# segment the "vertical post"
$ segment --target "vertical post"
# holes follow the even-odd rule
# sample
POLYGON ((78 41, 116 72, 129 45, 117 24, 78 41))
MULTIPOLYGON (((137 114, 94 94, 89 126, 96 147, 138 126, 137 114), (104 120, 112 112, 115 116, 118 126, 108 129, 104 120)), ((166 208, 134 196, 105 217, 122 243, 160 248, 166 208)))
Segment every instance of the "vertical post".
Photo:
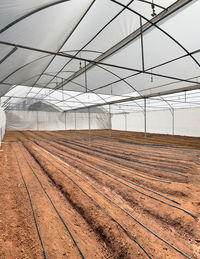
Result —
POLYGON ((75 112, 75 131, 76 129, 76 110, 75 112))
POLYGON ((142 17, 140 17, 140 31, 141 33, 140 34, 141 38, 140 36, 141 40, 141 50, 142 64, 142 69, 144 72, 144 49, 143 38, 142 23, 142 17))
POLYGON ((86 93, 88 91, 87 86, 87 78, 86 65, 86 60, 85 62, 85 83, 86 93))
POLYGON ((64 128, 66 132, 66 112, 64 112, 65 116, 64 120, 65 124, 65 127, 64 128))
POLYGON ((37 110, 36 113, 37 117, 36 115, 37 121, 37 132, 39 130, 38 119, 38 112, 37 110))
POLYGON ((2 132, 2 128, 1 126, 1 131, 0 144, 0 148, 2 144, 2 136, 3 136, 2 132))
POLYGON ((146 140, 147 136, 146 131, 147 131, 146 118, 146 98, 144 98, 144 142, 146 145, 146 140))
POLYGON ((124 113, 125 119, 125 131, 127 131, 127 113, 124 113))
POLYGON ((91 134, 90 130, 91 126, 90 121, 90 110, 88 107, 88 122, 89 126, 88 139, 89 144, 90 146, 91 138, 91 134))
MULTIPOLYGON (((3 137, 2 130, 2 124, 1 126, 1 130, 0 143, 0 148, 2 144, 2 135, 3 137)), ((1 106, 1 96, 0 98, 0 108, 1 106)))
POLYGON ((111 138, 112 131, 112 127, 111 114, 111 108, 109 103, 109 126, 110 134, 109 134, 111 138))
POLYGON ((172 108, 171 112, 172 110, 172 135, 174 135, 174 108, 172 108))

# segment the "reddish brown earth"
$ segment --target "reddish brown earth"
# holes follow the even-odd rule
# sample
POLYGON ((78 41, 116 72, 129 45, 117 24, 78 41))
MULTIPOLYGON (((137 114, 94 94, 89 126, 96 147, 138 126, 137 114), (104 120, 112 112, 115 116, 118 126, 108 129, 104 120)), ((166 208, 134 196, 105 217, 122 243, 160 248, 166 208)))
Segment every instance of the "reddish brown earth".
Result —
POLYGON ((144 145, 144 135, 140 133, 98 130, 92 131, 89 140, 87 131, 23 132, 7 132, 4 139, 3 150, 0 154, 1 177, 0 186, 0 258, 44 258, 41 242, 39 238, 29 197, 23 180, 22 175, 28 188, 34 209, 37 222, 47 258, 120 258, 200 258, 200 248, 200 138, 195 138, 152 134, 148 134, 144 145))

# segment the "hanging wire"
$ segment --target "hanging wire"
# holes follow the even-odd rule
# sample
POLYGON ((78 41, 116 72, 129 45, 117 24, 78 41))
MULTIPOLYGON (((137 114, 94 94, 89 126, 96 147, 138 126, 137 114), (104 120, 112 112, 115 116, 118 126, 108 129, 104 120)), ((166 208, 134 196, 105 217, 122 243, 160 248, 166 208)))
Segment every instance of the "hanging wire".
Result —
POLYGON ((154 17, 156 16, 155 7, 153 0, 152 0, 152 4, 151 5, 152 9, 152 13, 151 16, 154 17))
MULTIPOLYGON (((82 69, 82 64, 80 59, 79 68, 80 69, 82 69)), ((81 53, 80 51, 79 56, 81 59, 81 53)))
POLYGON ((152 69, 151 70, 151 82, 153 82, 153 80, 152 69))

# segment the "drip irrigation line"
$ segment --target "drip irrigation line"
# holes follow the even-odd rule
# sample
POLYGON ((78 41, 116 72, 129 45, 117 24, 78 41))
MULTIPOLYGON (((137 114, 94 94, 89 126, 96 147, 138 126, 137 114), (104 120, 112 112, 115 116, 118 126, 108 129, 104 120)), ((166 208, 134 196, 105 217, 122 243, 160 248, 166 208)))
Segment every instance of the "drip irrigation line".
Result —
MULTIPOLYGON (((196 151, 200 150, 200 148, 196 148, 181 146, 177 147, 179 146, 173 146, 162 144, 164 145, 158 144, 148 144, 147 142, 147 144, 135 142, 130 142, 122 140, 120 140, 117 138, 113 136, 111 138, 106 136, 107 135, 100 135, 94 134, 97 136, 111 140, 111 139, 118 142, 125 143, 130 145, 147 146, 152 146, 158 148, 156 147, 163 148, 167 147, 177 149, 182 149, 183 151, 187 151, 188 153, 188 150, 192 150, 191 149, 196 151)), ((156 155, 158 157, 166 158, 164 156, 160 156, 156 155)), ((81 132, 82 136, 83 135, 86 134, 81 132)), ((181 160, 179 159, 175 158, 177 159, 175 160, 181 160)), ((189 161, 191 162, 190 159, 189 161)), ((154 152, 155 154, 155 151, 154 152)))
MULTIPOLYGON (((155 200, 164 204, 172 207, 182 211, 189 215, 195 219, 197 218, 197 216, 182 208, 169 203, 152 196, 144 193, 138 190, 133 187, 128 185, 129 184, 124 183, 121 181, 115 178, 116 177, 120 179, 131 184, 133 183, 129 181, 124 179, 121 177, 115 175, 111 173, 109 173, 109 174, 102 171, 100 171, 101 173, 106 175, 111 178, 119 182, 127 187, 128 187, 141 194, 155 200), (114 175, 115 177, 114 177, 110 175, 114 175)), ((44 157, 41 153, 40 154, 44 157)), ((52 166, 56 167, 55 165, 52 166)), ((38 146, 41 148, 39 145, 38 146)), ((48 153, 50 154, 49 151, 48 153)), ((45 158, 48 160, 46 157, 45 158)), ((58 170, 60 170, 59 168, 58 170)))
MULTIPOLYGON (((148 257, 148 258, 152 259, 152 258, 142 246, 132 235, 132 234, 128 231, 114 218, 101 206, 100 207, 99 203, 95 200, 82 189, 82 187, 78 184, 70 177, 66 174, 54 164, 47 158, 44 155, 39 152, 38 153, 43 157, 54 167, 66 177, 76 185, 90 200, 92 200, 95 205, 99 208, 104 211, 106 215, 112 219, 127 235, 130 239, 134 241, 143 251, 148 257)), ((49 151, 48 153, 50 154, 49 151)))
POLYGON ((106 195, 104 194, 92 185, 91 185, 84 179, 80 176, 78 174, 74 173, 76 175, 82 179, 84 181, 92 188, 98 193, 108 200, 112 203, 119 208, 129 216, 135 221, 159 239, 168 245, 175 250, 180 253, 187 258, 193 259, 190 257, 186 254, 180 250, 164 239, 158 235, 142 223, 134 217, 126 210, 124 209, 118 204, 112 200, 106 195))
MULTIPOLYGON (((153 190, 139 185, 134 183, 131 181, 128 182, 138 187, 146 190, 160 196, 177 204, 179 205, 181 204, 177 201, 173 199, 171 199, 166 196, 154 191, 153 190)), ((91 162, 90 165, 87 164, 88 162, 87 163, 82 161, 81 163, 91 168, 101 172, 105 172, 104 171, 93 165, 91 165, 91 162)), ((78 157, 78 160, 70 157, 70 156, 58 153, 59 152, 53 151, 53 153, 57 153, 57 154, 68 158, 75 161, 81 160, 78 157)), ((117 175, 113 174, 111 175, 113 175, 117 177, 118 177, 117 175)), ((124 180, 126 179, 122 178, 120 178, 124 180)), ((44 147, 43 149, 45 150, 44 147)))
MULTIPOLYGON (((122 169, 123 170, 128 172, 134 175, 136 175, 142 178, 154 181, 157 181, 166 183, 170 184, 172 182, 162 179, 164 180, 157 178, 156 178, 152 176, 153 178, 146 177, 148 176, 145 174, 139 173, 141 172, 137 173, 130 171, 130 169, 128 169, 120 165, 114 165, 114 163, 110 162, 108 163, 114 166, 112 167, 121 167, 122 169)), ((47 143, 52 146, 55 147, 54 145, 49 143, 49 142, 42 140, 42 141, 47 143)), ((57 145, 57 141, 56 140, 53 140, 54 143, 55 141, 57 145)), ((53 151, 56 153, 58 152, 53 151)), ((82 162, 83 164, 85 163, 83 162, 82 162)), ((104 162, 103 162, 104 164, 106 163, 104 162)), ((177 181, 172 181, 175 182, 177 181)), ((177 182, 179 182, 178 180, 177 182)))
MULTIPOLYGON (((51 140, 56 142, 60 140, 63 141, 65 141, 65 139, 61 139, 63 138, 59 139, 55 139, 51 140)), ((184 169, 188 169, 192 167, 190 166, 186 166, 188 167, 184 166, 180 166, 184 169)), ((167 157, 161 156, 156 155, 157 158, 161 157, 159 158, 164 158, 164 159, 167 157)), ((99 145, 97 146, 101 148, 103 146, 99 146, 99 145)), ((147 158, 143 157, 142 158, 146 159, 147 158)), ((181 159, 177 159, 175 160, 179 160, 181 159)), ((122 149, 121 149, 122 151, 124 150, 122 149)), ((154 159, 157 160, 159 159, 154 159)), ((186 173, 188 172, 183 172, 186 173)), ((135 155, 137 156, 139 155, 135 155)), ((139 156, 140 157, 142 156, 139 156)))
MULTIPOLYGON (((162 161, 163 163, 163 160, 161 160, 163 159, 159 160, 159 158, 164 158, 165 159, 164 163, 166 161, 166 157, 158 155, 154 156, 156 157, 155 159, 151 158, 151 160, 155 162, 156 161, 162 161)), ((102 147, 108 151, 108 153, 111 149, 113 152, 112 147, 113 146, 108 146, 112 148, 109 150, 106 146, 106 148, 100 144, 98 143, 97 145, 95 142, 95 147, 102 148, 102 147)), ((135 151, 134 149, 131 153, 131 155, 133 155, 137 157, 139 157, 143 159, 149 159, 144 156, 140 156, 136 154, 135 154, 134 150, 135 151)), ((183 165, 179 166, 180 167, 184 169, 188 169, 192 167, 186 166, 181 166, 183 165)), ((120 148, 121 152, 124 152, 124 149, 122 148, 116 147, 118 148, 118 152, 120 148)), ((64 139, 58 139, 62 141, 64 139)), ((183 172, 186 173, 188 172, 183 172)), ((91 146, 93 146, 92 144, 91 146)), ((180 172, 182 172, 181 170, 180 172)), ((94 141, 93 142, 94 144, 94 141)), ((84 143, 85 145, 85 142, 84 143)), ((115 147, 114 148, 115 150, 115 147)))
POLYGON ((23 181, 28 195, 31 206, 33 213, 35 223, 38 234, 41 244, 43 251, 44 258, 47 259, 46 251, 45 250, 44 245, 40 232, 39 227, 36 216, 34 207, 30 193, 27 185, 23 174, 21 169, 17 155, 15 151, 13 151, 15 155, 18 165, 19 170, 23 181))
MULTIPOLYGON (((112 155, 105 152, 90 148, 91 147, 87 147, 87 148, 82 145, 75 143, 65 140, 66 141, 62 141, 64 142, 72 145, 77 146, 84 149, 89 149, 94 152, 103 154, 105 157, 105 155, 118 158, 118 159, 122 160, 127 164, 131 164, 130 161, 131 160, 127 161, 125 160, 127 159, 124 159, 117 155, 112 154, 112 155)), ((188 178, 188 175, 184 175, 183 173, 172 172, 164 169, 162 168, 161 167, 162 171, 169 173, 178 175, 183 177, 188 178)), ((133 162, 131 163, 136 163, 140 165, 140 166, 144 168, 148 168, 148 166, 152 168, 153 167, 154 170, 160 170, 157 168, 155 168, 155 166, 150 166, 152 165, 144 166, 140 164, 142 163, 137 162, 133 162)), ((81 149, 73 148, 80 151, 79 152, 90 153, 87 151, 81 151, 79 150, 81 149)), ((144 162, 143 164, 145 164, 144 162)))
POLYGON ((119 208, 124 212, 136 222, 143 227, 152 234, 175 250, 179 253, 186 257, 187 258, 192 259, 192 258, 176 247, 174 246, 170 243, 158 235, 150 229, 145 225, 138 220, 131 214, 126 210, 124 209, 118 204, 112 200, 106 195, 104 194, 95 187, 94 186, 90 184, 82 177, 79 174, 69 171, 73 174, 77 176, 81 179, 89 186, 92 188, 98 193, 106 199, 115 205, 115 206, 119 208))
MULTIPOLYGON (((171 182, 166 180, 162 180, 158 178, 152 178, 146 177, 147 175, 140 173, 136 173, 129 170, 131 169, 127 169, 124 167, 119 165, 119 166, 114 165, 114 163, 110 162, 109 162, 109 165, 111 165, 116 168, 121 167, 123 171, 125 171, 133 175, 135 175, 148 180, 162 182, 170 184, 171 182)), ((100 162, 103 164, 108 164, 106 161, 106 163, 104 162, 100 162)), ((69 156, 65 155, 63 155, 67 157, 69 156)), ((96 165, 95 167, 98 169, 98 168, 96 165)), ((85 164, 84 162, 81 163, 85 164)), ((89 163, 88 160, 87 163, 89 163)))
POLYGON ((34 171, 31 165, 25 156, 23 151, 22 150, 20 146, 19 147, 19 148, 26 162, 34 175, 38 181, 46 195, 51 203, 57 214, 61 220, 68 232, 73 241, 79 252, 82 258, 85 259, 85 257, 82 252, 77 243, 70 230, 69 229, 69 228, 60 214, 52 200, 47 192, 44 187, 36 173, 34 171))
MULTIPOLYGON (((185 149, 183 150, 188 151, 188 148, 190 151, 190 149, 194 150, 192 149, 196 150, 200 150, 200 148, 189 147, 181 146, 176 146, 161 144, 145 143, 147 144, 143 143, 133 142, 129 142, 124 140, 120 140, 113 136, 111 138, 106 136, 107 135, 101 136, 103 135, 97 135, 97 134, 95 135, 100 137, 112 139, 114 140, 122 143, 126 143, 132 145, 132 144, 136 145, 147 146, 159 147, 163 148, 167 147, 177 149, 185 149)), ((83 134, 85 133, 80 133, 83 134)))
MULTIPOLYGON (((188 183, 188 181, 172 180, 170 180, 170 182, 166 180, 162 180, 159 178, 152 176, 150 176, 155 178, 150 178, 141 176, 141 177, 146 178, 150 180, 158 181, 168 183, 174 182, 181 183, 188 183)), ((105 164, 106 163, 108 164, 109 163, 109 165, 112 164, 114 168, 115 167, 121 167, 122 169, 127 171, 131 173, 132 174, 139 175, 135 173, 130 171, 130 168, 127 169, 124 165, 120 164, 119 165, 116 161, 114 162, 118 164, 116 165, 118 166, 114 165, 114 163, 109 160, 109 162, 105 162, 106 161, 102 162, 105 164)), ((63 145, 64 144, 62 142, 54 141, 55 142, 63 145)), ((72 149, 79 150, 71 147, 71 146, 67 146, 67 147, 72 149)), ((147 175, 143 173, 142 175, 148 176, 147 175)), ((90 155, 87 151, 86 153, 90 155)), ((135 169, 133 170, 139 170, 137 169, 133 168, 135 169)), ((80 149, 79 152, 81 152, 80 149)), ((83 150, 82 152, 84 152, 83 150)), ((125 160, 124 162, 126 162, 125 160)), ((142 165, 141 167, 143 167, 142 165)), ((67 145, 64 145, 65 146, 67 145)))
MULTIPOLYGON (((154 181, 157 181, 166 183, 170 184, 172 182, 182 183, 186 183, 187 182, 179 181, 173 181, 175 180, 171 181, 171 180, 169 181, 165 179, 159 178, 152 176, 151 177, 153 178, 146 177, 149 176, 144 173, 139 172, 137 173, 130 171, 130 169, 128 169, 124 166, 120 164, 116 165, 118 166, 114 165, 114 163, 110 161, 109 164, 111 164, 115 167, 121 167, 122 169, 123 170, 128 172, 134 175, 136 175, 142 178, 154 181)), ((48 142, 43 139, 40 140, 44 142, 45 142, 54 147, 55 147, 54 145, 49 142, 48 142)), ((54 139, 50 142, 56 142, 57 145, 57 140, 54 140, 54 139)), ((104 163, 105 165, 105 160, 104 163)), ((137 170, 136 168, 135 170, 137 170)))
POLYGON ((187 151, 190 150, 194 150, 192 149, 196 150, 200 150, 200 148, 189 147, 181 146, 174 146, 162 144, 157 144, 145 143, 147 144, 143 143, 130 142, 122 140, 118 140, 119 142, 126 143, 132 145, 132 144, 136 145, 147 146, 163 147, 167 147, 177 149, 183 149, 187 151))
MULTIPOLYGON (((172 248, 176 251, 181 254, 185 257, 189 259, 193 259, 192 258, 167 241, 158 235, 150 229, 145 225, 138 220, 127 211, 124 209, 119 205, 108 197, 98 190, 92 185, 91 185, 83 178, 78 174, 73 172, 72 172, 63 165, 69 172, 79 177, 80 178, 96 191, 98 193, 108 200, 116 206, 118 207, 130 217, 136 222, 152 234, 172 248)), ((114 219, 111 215, 107 213, 107 211, 103 208, 90 196, 73 180, 68 176, 61 170, 59 169, 54 165, 54 167, 55 167, 60 171, 68 178, 74 183, 96 204, 97 204, 97 206, 104 210, 106 214, 110 216, 115 222, 120 224, 120 227, 124 228, 123 227, 119 222, 114 219)), ((45 156, 46 160, 47 160, 52 164, 49 160, 45 156)), ((144 251, 143 249, 137 241, 138 244, 142 249, 144 251)), ((52 154, 48 152, 51 156, 52 154)), ((149 255, 145 252, 147 255, 147 256, 149 255)), ((127 230, 125 229, 124 229, 125 231, 127 230)), ((61 161, 63 162, 62 159, 61 161)))

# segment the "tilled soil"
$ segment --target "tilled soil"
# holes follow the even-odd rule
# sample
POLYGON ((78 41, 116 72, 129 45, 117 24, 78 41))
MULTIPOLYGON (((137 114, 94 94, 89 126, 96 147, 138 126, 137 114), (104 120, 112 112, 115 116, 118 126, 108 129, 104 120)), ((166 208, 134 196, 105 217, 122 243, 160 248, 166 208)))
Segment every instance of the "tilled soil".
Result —
POLYGON ((0 258, 65 258, 188 258, 199 258, 200 252, 200 176, 200 140, 196 138, 148 134, 144 145, 141 134, 130 132, 98 130, 90 132, 90 139, 87 131, 23 132, 7 132, 4 139, 3 150, 0 154, 1 175, 0 188, 0 258))

